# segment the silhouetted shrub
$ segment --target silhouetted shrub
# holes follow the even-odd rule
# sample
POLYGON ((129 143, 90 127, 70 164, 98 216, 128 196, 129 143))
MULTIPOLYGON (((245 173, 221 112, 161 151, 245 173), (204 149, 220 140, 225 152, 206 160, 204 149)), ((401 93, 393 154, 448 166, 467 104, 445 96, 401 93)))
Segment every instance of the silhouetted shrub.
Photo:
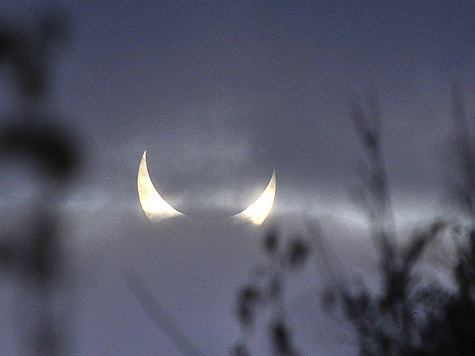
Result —
POLYGON ((423 231, 413 234, 407 247, 403 248, 396 243, 394 230, 390 218, 391 212, 384 168, 378 145, 379 137, 369 139, 376 131, 370 128, 369 122, 379 122, 369 116, 374 115, 374 111, 365 112, 358 103, 353 111, 353 119, 362 144, 366 149, 370 166, 370 175, 374 178, 366 188, 366 193, 373 205, 367 206, 372 230, 381 257, 380 270, 382 285, 379 291, 372 293, 362 285, 361 291, 353 291, 344 286, 338 286, 324 302, 329 311, 335 304, 335 295, 344 312, 357 331, 360 355, 475 355, 475 225, 473 205, 473 169, 474 155, 468 140, 468 133, 463 130, 466 126, 461 93, 456 85, 454 90, 453 111, 455 124, 459 142, 458 153, 461 157, 462 164, 461 168, 464 185, 459 186, 458 190, 464 192, 462 201, 468 214, 468 223, 458 219, 446 220, 438 219, 423 231), (430 247, 437 249, 437 241, 442 238, 455 240, 454 235, 460 236, 469 245, 465 249, 458 248, 455 265, 447 267, 454 278, 456 290, 452 291, 445 286, 438 284, 428 284, 416 273, 425 251, 430 247))
POLYGON ((340 302, 345 313, 354 326, 358 334, 361 355, 472 355, 475 349, 475 287, 474 283, 475 261, 472 254, 475 247, 474 231, 472 226, 472 230, 467 230, 467 236, 470 240, 470 246, 467 251, 460 251, 456 265, 453 270, 457 288, 455 292, 450 292, 446 287, 434 284, 428 285, 414 274, 415 263, 424 249, 437 236, 431 235, 435 230, 431 227, 425 237, 414 240, 408 248, 395 254, 396 261, 382 261, 382 265, 387 266, 381 269, 383 280, 383 288, 377 293, 371 293, 366 289, 356 292, 345 289, 339 291, 340 302), (414 253, 415 249, 420 252, 417 257, 414 253), (426 243, 421 243, 422 238, 426 243))
MULTIPOLYGON (((401 246, 397 238, 385 168, 381 148, 381 122, 377 98, 374 94, 368 97, 366 109, 356 100, 352 106, 351 116, 360 142, 364 148, 367 164, 358 165, 357 173, 363 175, 363 188, 353 195, 365 209, 369 219, 371 236, 376 246, 380 259, 379 271, 381 279, 380 289, 373 293, 363 284, 351 289, 331 270, 325 245, 320 240, 318 249, 327 264, 336 286, 323 289, 321 297, 322 305, 327 312, 334 313, 338 307, 353 325, 358 338, 359 352, 363 356, 398 355, 440 356, 475 355, 475 210, 474 206, 475 164, 473 148, 470 142, 460 85, 456 84, 453 91, 453 117, 457 140, 457 156, 453 158, 460 162, 460 179, 455 192, 465 210, 459 217, 450 219, 437 219, 423 229, 412 234, 410 241, 406 246, 401 246), (441 239, 455 240, 455 236, 467 243, 465 248, 458 246, 455 264, 446 267, 453 278, 455 291, 442 284, 430 283, 424 279, 424 256, 429 249, 437 250, 441 239)), ((274 306, 268 329, 270 342, 276 355, 290 355, 296 353, 286 321, 281 297, 285 290, 282 275, 302 267, 310 252, 304 240, 300 238, 293 239, 285 246, 273 229, 264 238, 263 244, 269 264, 257 267, 259 274, 258 283, 244 287, 238 297, 238 318, 242 326, 248 329, 265 309, 274 306)), ((245 342, 239 341, 233 349, 231 355, 249 355, 245 342)))

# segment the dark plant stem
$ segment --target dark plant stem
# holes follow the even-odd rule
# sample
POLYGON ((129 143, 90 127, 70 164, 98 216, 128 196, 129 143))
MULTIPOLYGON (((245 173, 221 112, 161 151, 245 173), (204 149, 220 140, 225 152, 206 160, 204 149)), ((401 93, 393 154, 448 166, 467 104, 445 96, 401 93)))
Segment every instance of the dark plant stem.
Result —
POLYGON ((123 277, 127 285, 134 294, 142 307, 159 328, 163 330, 176 347, 183 355, 196 356, 204 355, 199 349, 191 340, 178 326, 173 320, 160 306, 153 295, 137 275, 131 270, 123 271, 123 277))

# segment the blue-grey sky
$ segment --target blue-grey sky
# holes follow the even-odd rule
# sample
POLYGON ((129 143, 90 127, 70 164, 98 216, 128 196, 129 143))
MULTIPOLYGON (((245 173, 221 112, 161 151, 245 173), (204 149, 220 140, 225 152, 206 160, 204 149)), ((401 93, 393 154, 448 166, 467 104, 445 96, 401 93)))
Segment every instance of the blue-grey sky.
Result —
MULTIPOLYGON (((161 235, 157 239, 194 237, 206 246, 214 246, 217 237, 201 226, 178 227, 175 236, 168 225, 164 234, 159 226, 150 227, 139 205, 136 186, 137 170, 143 151, 147 150, 150 176, 163 196, 177 209, 193 216, 199 210, 210 211, 224 209, 231 214, 243 209, 261 193, 275 168, 277 176, 277 196, 273 214, 296 213, 352 217, 355 213, 347 191, 358 182, 351 167, 364 156, 349 116, 351 99, 374 89, 378 93, 381 107, 383 150, 393 197, 401 222, 415 212, 426 216, 443 209, 444 185, 447 174, 446 149, 451 136, 451 83, 457 78, 463 83, 470 134, 473 140, 475 103, 474 26, 475 5, 469 0, 411 1, 134 1, 56 2, 70 21, 71 35, 66 45, 51 54, 53 80, 51 104, 84 144, 86 161, 80 178, 66 200, 76 239, 83 246, 102 246, 107 252, 106 258, 96 253, 98 281, 116 281, 103 292, 102 303, 108 303, 108 292, 118 304, 134 303, 120 279, 120 267, 149 246, 157 258, 154 262, 169 278, 163 295, 158 286, 160 277, 152 277, 144 262, 137 263, 161 299, 190 330, 201 313, 189 318, 191 304, 211 311, 205 290, 197 293, 199 301, 188 296, 194 289, 188 285, 180 298, 173 296, 187 280, 187 269, 204 270, 194 276, 204 283, 226 284, 226 291, 212 303, 219 305, 218 319, 229 309, 237 283, 228 276, 242 282, 253 258, 234 259, 221 279, 205 261, 224 264, 234 247, 245 257, 259 244, 220 242, 214 256, 192 258, 192 251, 178 253, 183 243, 165 243, 167 249, 179 254, 172 264, 158 242, 151 243, 147 236, 161 235), (101 262, 127 257, 111 266, 101 262), (144 233, 146 242, 133 239, 144 233)), ((49 1, 5 1, 0 4, 0 19, 14 25, 23 24, 34 32, 34 18, 54 5, 49 1)), ((5 71, 0 74, 0 112, 5 118, 15 112, 18 104, 11 93, 11 76, 5 71)), ((106 348, 120 337, 121 329, 101 343, 100 336, 90 336, 101 324, 84 321, 89 337, 84 350, 108 355, 106 348)), ((213 342, 220 354, 231 340, 223 336, 201 342, 201 347, 214 355, 213 342)), ((161 333, 155 329, 147 329, 144 344, 161 333)), ((210 319, 206 327, 217 333, 219 321, 210 319)), ((9 182, 15 191, 20 191, 30 183, 9 182)), ((246 237, 248 230, 229 233, 238 238, 246 237)), ((222 323, 232 332, 232 315, 222 323)), ((114 313, 105 310, 103 324, 114 313)), ((94 307, 102 308, 95 291, 94 307)), ((223 233, 221 222, 211 228, 223 233)), ((150 346, 152 353, 159 349, 158 343, 150 346)), ((132 345, 124 354, 134 353, 132 345)), ((197 249, 206 255, 208 248, 197 249)))
MULTIPOLYGON (((112 199, 128 201, 135 195, 133 180, 142 151, 148 150, 151 175, 163 194, 185 211, 209 197, 211 201, 224 196, 236 202, 235 210, 245 207, 269 178, 273 168, 277 170, 280 187, 291 190, 281 199, 295 199, 295 188, 305 196, 318 187, 322 199, 338 200, 337 194, 353 183, 351 167, 361 153, 349 116, 349 98, 373 89, 379 93, 383 124, 383 142, 388 169, 395 189, 432 195, 441 169, 434 158, 450 131, 450 83, 460 77, 465 87, 467 112, 473 120, 473 4, 468 1, 403 2, 362 4, 357 2, 238 2, 230 1, 136 2, 115 1, 101 3, 63 4, 73 26, 69 46, 55 55, 55 101, 63 113, 81 127, 93 153, 92 162, 101 178, 91 174, 94 186, 112 199)), ((1 7, 23 21, 35 9, 49 7, 42 2, 28 6, 20 2, 1 7)))
MULTIPOLYGON (((350 167, 361 153, 349 116, 349 97, 373 89, 379 92, 383 122, 383 137, 388 169, 396 188, 419 191, 425 185, 424 194, 430 195, 440 167, 432 157, 450 131, 450 83, 460 77, 466 86, 467 112, 473 114, 473 20, 473 5, 462 1, 415 5, 411 2, 394 4, 376 3, 364 6, 356 3, 312 2, 282 3, 188 2, 128 4, 120 2, 72 9, 75 34, 60 73, 64 89, 58 86, 61 106, 71 117, 87 122, 100 152, 104 152, 103 169, 120 178, 119 170, 135 175, 139 154, 145 149, 149 150, 152 176, 170 199, 186 211, 188 204, 199 205, 204 197, 222 196, 222 191, 234 192, 229 196, 240 204, 233 208, 239 210, 255 197, 254 185, 263 186, 275 167, 282 188, 307 192, 320 187, 322 198, 337 199, 338 193, 352 182, 350 167)), ((127 179, 119 179, 124 185, 116 194, 128 199, 136 193, 127 179)), ((286 193, 288 200, 295 193, 286 193)))

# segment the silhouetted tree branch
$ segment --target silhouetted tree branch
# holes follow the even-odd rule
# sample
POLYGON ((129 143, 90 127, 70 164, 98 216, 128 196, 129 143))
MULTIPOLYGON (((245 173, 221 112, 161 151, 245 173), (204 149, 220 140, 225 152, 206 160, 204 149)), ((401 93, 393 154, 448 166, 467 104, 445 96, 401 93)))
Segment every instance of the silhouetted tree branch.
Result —
MULTIPOLYGON (((236 313, 238 320, 245 335, 256 325, 256 319, 263 318, 267 311, 270 315, 266 321, 266 325, 269 341, 275 355, 297 355, 298 351, 293 342, 287 319, 288 308, 284 302, 284 295, 286 287, 286 280, 291 274, 301 270, 308 258, 310 251, 310 246, 301 236, 295 235, 286 240, 279 236, 276 230, 271 229, 265 234, 262 245, 267 257, 266 263, 258 265, 254 270, 253 281, 241 288, 237 298, 236 313)), ((236 343, 231 350, 231 355, 249 355, 245 339, 236 343)))
MULTIPOLYGON (((454 159, 460 161, 461 179, 457 188, 469 219, 459 218, 439 219, 413 233, 408 245, 402 245, 397 236, 381 145, 381 119, 376 94, 369 95, 365 106, 355 99, 351 106, 351 118, 355 126, 355 130, 364 149, 365 160, 354 167, 363 184, 361 190, 353 192, 353 197, 367 213, 372 236, 380 259, 379 270, 382 282, 379 290, 373 293, 362 283, 356 288, 350 287, 336 254, 329 249, 318 226, 307 226, 308 230, 314 238, 312 247, 328 268, 334 287, 325 289, 322 295, 322 305, 330 312, 339 307, 354 327, 357 334, 360 354, 365 356, 388 355, 475 355, 475 273, 474 158, 460 84, 456 83, 453 88, 452 112, 457 144, 457 155, 454 159), (442 285, 425 281, 421 267, 424 263, 424 257, 430 249, 438 249, 441 239, 456 240, 457 237, 465 241, 466 247, 458 247, 455 265, 446 264, 457 288, 455 292, 442 285)), ((282 262, 282 249, 279 250, 280 240, 275 232, 269 232, 264 239, 264 247, 269 258, 268 264, 257 268, 260 278, 241 289, 237 299, 238 318, 243 328, 249 330, 255 323, 255 318, 279 299, 286 288, 281 273, 289 271, 282 262)), ((275 354, 292 354, 296 351, 291 344, 284 318, 280 318, 277 323, 268 324, 271 331, 270 340, 275 354)), ((239 341, 232 350, 232 355, 249 355, 245 341, 239 341)), ((315 297, 315 291, 311 289, 295 300, 300 305, 315 297)), ((308 250, 300 255, 304 261, 308 250)), ((282 304, 276 303, 283 309, 282 304)))
POLYGON ((467 224, 452 220, 438 220, 422 231, 413 234, 407 247, 400 247, 388 240, 390 235, 384 220, 390 208, 384 169, 378 144, 380 140, 377 131, 370 129, 363 109, 358 105, 354 106, 352 117, 361 142, 366 149, 374 178, 369 186, 371 195, 376 204, 368 207, 371 226, 382 242, 378 245, 382 260, 381 271, 383 284, 381 290, 376 294, 363 287, 359 293, 343 287, 337 290, 343 310, 357 331, 361 355, 471 355, 475 353, 475 288, 474 284, 475 266, 475 231, 473 209, 473 152, 469 143, 461 91, 459 86, 455 86, 453 94, 453 114, 458 140, 458 152, 462 165, 463 183, 459 190, 463 192, 465 205, 471 219, 467 224), (455 293, 438 285, 427 285, 417 277, 416 271, 425 250, 439 238, 449 238, 455 234, 460 234, 468 243, 468 248, 458 251, 457 262, 452 272, 458 289, 455 293))
POLYGON ((199 349, 177 325, 173 320, 159 305, 151 293, 137 275, 130 270, 123 273, 124 280, 136 297, 143 308, 160 329, 164 331, 170 340, 171 340, 178 350, 185 355, 196 356, 204 355, 199 349))

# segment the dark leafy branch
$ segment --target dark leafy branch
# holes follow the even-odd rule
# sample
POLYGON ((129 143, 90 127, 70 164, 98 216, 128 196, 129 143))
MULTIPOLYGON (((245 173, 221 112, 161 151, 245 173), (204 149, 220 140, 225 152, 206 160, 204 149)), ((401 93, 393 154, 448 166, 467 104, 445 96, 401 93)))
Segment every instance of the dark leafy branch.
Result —
MULTIPOLYGON (((266 254, 266 261, 255 268, 256 273, 253 277, 254 281, 242 287, 239 291, 236 306, 236 314, 244 334, 247 335, 254 327, 258 319, 265 319, 269 341, 275 355, 297 355, 298 351, 292 340, 291 334, 286 317, 288 309, 284 302, 284 295, 286 287, 286 279, 292 274, 302 269, 307 261, 310 251, 310 244, 304 240, 301 236, 295 235, 286 240, 274 230, 269 230, 264 237, 262 246, 266 254)), ((239 340, 231 350, 231 355, 249 355, 245 340, 239 340)))
MULTIPOLYGON (((459 162, 460 171, 455 193, 465 210, 461 217, 439 219, 413 233, 407 245, 401 245, 396 232, 381 144, 381 118, 376 94, 369 95, 365 106, 355 99, 351 106, 351 117, 358 137, 364 149, 365 159, 355 165, 354 169, 362 182, 362 189, 353 192, 353 197, 367 213, 372 236, 380 258, 379 270, 382 283, 378 292, 372 292, 362 283, 356 288, 350 287, 338 258, 328 247, 318 226, 307 226, 308 230, 313 237, 313 250, 328 268, 334 286, 323 291, 322 304, 328 312, 342 311, 356 330, 360 355, 475 355, 475 218, 474 209, 475 161, 460 83, 455 83, 453 90, 452 110, 457 154, 453 159, 459 162), (462 239, 467 247, 458 247, 455 265, 445 264, 453 278, 456 288, 455 292, 442 285, 426 282, 420 267, 425 263, 424 256, 431 250, 437 250, 442 239, 456 240, 462 239)), ((284 253, 277 233, 272 231, 265 236, 263 245, 268 257, 268 265, 258 267, 264 280, 241 288, 237 300, 237 317, 244 329, 251 330, 256 318, 273 304, 278 304, 280 311, 284 310, 280 297, 285 291, 284 276, 292 271, 292 258, 284 253)), ((284 312, 280 312, 277 323, 269 323, 269 339, 275 354, 290 355, 296 352, 289 335, 284 312)), ((301 263, 310 252, 302 240, 296 240, 292 248, 301 263)), ((232 355, 249 355, 245 340, 238 341, 232 351, 232 355)), ((298 298, 299 305, 316 296, 313 289, 298 298)))
POLYGON ((474 296, 475 250, 475 231, 473 209, 473 152, 469 144, 462 98, 460 88, 456 85, 453 95, 453 116, 459 143, 458 152, 462 165, 463 184, 458 189, 463 192, 464 201, 469 217, 468 224, 452 219, 435 220, 428 228, 413 234, 407 247, 398 246, 390 240, 391 233, 387 225, 387 214, 390 209, 389 198, 381 155, 377 144, 380 140, 379 136, 368 124, 367 114, 359 104, 353 109, 353 120, 361 141, 365 148, 370 162, 372 180, 368 192, 374 204, 368 208, 373 233, 378 237, 381 260, 382 289, 377 293, 372 293, 363 286, 362 290, 357 292, 344 288, 338 288, 338 297, 344 312, 355 327, 358 336, 361 355, 473 355, 475 348, 475 300, 474 296), (442 238, 450 238, 455 234, 462 235, 469 247, 458 251, 456 264, 452 271, 457 288, 455 293, 439 285, 428 285, 417 277, 417 268, 425 251, 442 238))

